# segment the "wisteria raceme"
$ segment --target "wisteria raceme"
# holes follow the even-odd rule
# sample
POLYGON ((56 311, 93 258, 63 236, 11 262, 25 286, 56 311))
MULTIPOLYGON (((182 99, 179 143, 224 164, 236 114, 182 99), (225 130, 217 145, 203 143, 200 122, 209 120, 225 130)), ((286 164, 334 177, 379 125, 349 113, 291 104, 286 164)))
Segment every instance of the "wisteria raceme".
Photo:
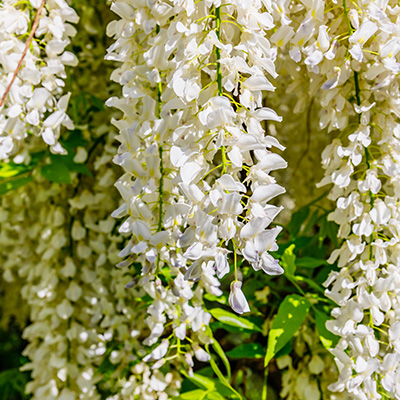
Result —
POLYGON ((79 184, 76 194, 72 198, 66 185, 52 184, 40 177, 22 191, 21 196, 4 196, 0 209, 7 217, 7 223, 3 224, 1 237, 3 245, 1 255, 4 279, 9 283, 20 282, 23 301, 29 308, 30 323, 24 330, 24 337, 28 343, 24 353, 30 360, 22 369, 32 371, 32 377, 26 388, 27 393, 32 393, 34 399, 101 399, 99 387, 105 387, 113 392, 119 390, 129 399, 133 394, 148 399, 161 399, 165 392, 174 396, 180 380, 176 374, 167 373, 165 378, 159 371, 155 376, 145 366, 138 364, 124 383, 120 381, 121 370, 127 369, 130 363, 140 362, 144 352, 140 342, 144 331, 143 312, 137 312, 134 297, 142 294, 124 290, 125 272, 112 267, 116 261, 118 240, 110 237, 115 222, 109 215, 115 205, 109 187, 115 178, 110 169, 110 165, 115 148, 110 144, 114 138, 112 133, 107 135, 105 147, 99 145, 94 163, 96 182, 91 191, 87 183, 93 184, 91 178, 85 185, 79 184), (113 366, 114 373, 104 380, 98 369, 106 357, 113 366), (21 222, 30 223, 31 229, 27 232, 21 222), (36 197, 32 194, 39 188, 41 195, 36 197), (162 383, 169 380, 169 389, 162 383), (107 354, 107 348, 116 348, 107 354), (27 247, 35 251, 22 250, 27 247), (24 242, 24 247, 17 244, 24 242))
MULTIPOLYGON (((199 398, 265 400, 270 391, 285 400, 400 399, 400 106, 400 6, 396 0, 84 0, 2 0, 0 6, 0 282, 2 329, 23 330, 26 362, 22 369, 31 373, 25 392, 35 400, 109 400, 199 398), (322 168, 315 167, 322 152, 322 168)), ((0 398, 6 379, 0 364, 0 398)))
POLYGON ((332 272, 327 282, 327 295, 340 306, 332 311, 336 320, 328 322, 329 329, 342 337, 333 352, 340 372, 338 382, 329 388, 334 391, 345 391, 357 399, 400 398, 399 365, 396 333, 399 327, 397 276, 398 255, 397 208, 398 151, 397 120, 399 113, 397 104, 399 63, 396 58, 399 44, 396 34, 398 7, 394 2, 358 2, 351 5, 344 0, 342 4, 324 11, 325 3, 321 1, 300 6, 296 17, 299 28, 295 31, 287 24, 285 29, 291 32, 291 56, 297 63, 303 59, 314 81, 320 84, 321 91, 317 96, 321 106, 320 127, 342 132, 322 153, 326 175, 320 185, 334 183, 328 198, 336 201, 337 208, 329 217, 339 225, 339 237, 344 239, 341 248, 333 252, 330 262, 339 259, 340 272, 332 272))
POLYGON ((28 156, 22 144, 30 135, 41 136, 44 142, 49 145, 53 153, 65 154, 66 152, 59 142, 60 130, 62 126, 73 130, 73 122, 66 113, 70 94, 64 92, 66 73, 66 66, 76 66, 77 59, 74 53, 65 50, 76 31, 72 24, 78 22, 79 18, 74 9, 64 0, 57 0, 16 2, 12 0, 4 0, 0 6, 0 149, 0 160, 7 160, 18 153, 22 153, 17 162, 23 162, 28 156))
MULTIPOLYGON (((146 344, 154 344, 163 333, 168 319, 172 320, 178 348, 190 329, 196 338, 190 347, 199 361, 207 361, 210 356, 195 343, 211 343, 206 329, 211 317, 203 308, 203 291, 218 296, 222 293, 216 275, 220 279, 230 272, 228 256, 234 254, 234 276, 228 303, 238 313, 249 312, 249 307, 238 279, 237 255, 242 255, 254 268, 275 275, 284 271, 267 251, 276 249, 275 239, 281 228, 266 229, 281 209, 267 203, 285 190, 268 174, 273 170, 286 167, 285 160, 268 150, 273 146, 283 149, 275 137, 265 136, 261 121, 282 119, 272 110, 262 106, 262 92, 275 90, 264 74, 276 75, 274 68, 275 51, 264 36, 273 26, 272 17, 260 1, 210 2, 175 1, 170 5, 161 1, 140 6, 129 0, 113 2, 112 9, 121 19, 110 24, 107 32, 117 40, 109 49, 107 59, 122 62, 122 66, 115 71, 112 78, 123 86, 123 98, 110 98, 108 105, 117 107, 124 112, 124 118, 114 123, 120 130, 120 150, 115 160, 126 172, 116 184, 125 203, 112 214, 116 217, 128 216, 119 231, 131 238, 120 256, 127 258, 119 264, 121 268, 139 260, 142 264, 140 283, 154 300, 147 319, 151 332, 146 344)), ((168 353, 168 342, 164 346, 161 358, 168 353)), ((157 360, 153 353, 144 360, 157 360)))
MULTIPOLYGON (((84 161, 93 173, 94 177, 73 173, 71 185, 48 182, 37 169, 32 172, 34 182, 1 197, 0 208, 1 221, 0 238, 2 243, 0 254, 2 277, 10 290, 3 294, 8 310, 2 314, 3 322, 9 315, 18 317, 18 321, 24 329, 23 335, 28 344, 23 353, 30 360, 22 369, 31 371, 31 378, 25 389, 34 399, 47 400, 95 399, 104 398, 102 393, 117 393, 124 398, 135 396, 145 399, 154 399, 177 395, 180 379, 176 372, 153 373, 142 362, 144 351, 141 344, 144 327, 144 313, 137 310, 135 298, 144 294, 125 290, 125 271, 114 268, 121 239, 112 234, 115 222, 110 215, 116 205, 116 194, 110 189, 116 178, 112 162, 116 149, 113 145, 115 132, 109 130, 107 124, 110 114, 97 112, 93 121, 85 116, 82 122, 90 123, 83 132, 74 131, 68 138, 80 142, 74 159, 81 171, 85 171, 84 161), (105 379, 99 366, 106 362, 112 366, 105 379), (11 295, 15 296, 21 307, 15 309, 11 295), (87 140, 92 144, 87 152, 82 146, 87 140), (124 370, 129 370, 125 380, 120 379, 124 370), (137 364, 134 370, 130 371, 132 362, 137 364)), ((102 87, 94 80, 91 88, 87 83, 85 75, 78 73, 88 67, 96 74, 107 74, 103 67, 102 57, 105 51, 100 40, 88 50, 86 43, 103 32, 90 25, 91 9, 77 4, 83 18, 75 44, 83 50, 78 54, 81 62, 75 74, 72 103, 82 98, 81 89, 105 98, 108 93, 108 82, 104 78, 102 87)), ((109 5, 96 3, 97 13, 94 17, 98 21, 100 16, 107 21, 109 5)), ((37 144, 27 143, 26 148, 31 152, 45 148, 37 144)))

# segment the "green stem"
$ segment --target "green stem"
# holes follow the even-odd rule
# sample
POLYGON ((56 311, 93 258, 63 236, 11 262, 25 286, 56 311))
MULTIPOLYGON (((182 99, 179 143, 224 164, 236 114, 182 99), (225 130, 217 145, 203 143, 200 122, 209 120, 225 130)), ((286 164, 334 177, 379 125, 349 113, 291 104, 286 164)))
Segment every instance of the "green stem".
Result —
POLYGON ((159 206, 159 214, 158 227, 158 231, 159 233, 162 229, 163 206, 163 177, 164 173, 163 162, 163 148, 161 144, 159 147, 159 152, 160 162, 159 166, 160 174, 159 186, 158 190, 159 194, 159 202, 158 200, 159 206))
POLYGON ((234 271, 235 281, 238 281, 237 266, 237 249, 236 244, 234 240, 232 240, 233 244, 234 252, 234 271))
MULTIPOLYGON (((355 91, 356 101, 358 106, 360 106, 361 105, 360 92, 358 76, 358 72, 354 70, 355 91)), ((359 118, 360 120, 360 115, 359 118)))
POLYGON ((226 150, 225 146, 221 146, 222 164, 222 175, 226 173, 227 171, 227 163, 226 154, 226 150))
MULTIPOLYGON (((222 82, 222 77, 220 59, 221 57, 220 50, 217 46, 216 48, 217 70, 216 75, 218 90, 218 95, 223 97, 222 82)), ((220 11, 220 7, 215 8, 216 33, 218 40, 220 40, 221 30, 220 32, 221 22, 220 11)), ((222 175, 226 173, 227 169, 226 150, 225 146, 221 146, 222 164, 222 175)))
MULTIPOLYGON (((159 166, 160 175, 158 191, 159 194, 158 199, 158 207, 159 211, 158 226, 157 230, 158 232, 162 231, 163 207, 163 182, 164 178, 163 155, 163 146, 160 137, 160 144, 158 149, 160 161, 159 166)), ((161 118, 162 104, 161 95, 162 97, 162 84, 160 81, 157 86, 158 111, 158 117, 161 118)), ((159 268, 160 260, 160 252, 158 252, 157 261, 157 269, 159 268)), ((157 34, 159 31, 159 27, 157 24, 157 30, 157 34)))
MULTIPOLYGON (((217 75, 218 95, 221 96, 222 94, 222 78, 221 69, 220 58, 221 58, 220 54, 220 50, 217 46, 216 48, 217 68, 217 75)), ((217 7, 215 11, 216 21, 216 34, 219 41, 220 39, 220 30, 221 22, 220 11, 220 7, 217 7)))
MULTIPOLYGON (((164 177, 163 156, 163 148, 161 142, 158 149, 160 161, 159 165, 160 177, 158 191, 159 195, 158 204, 159 212, 158 227, 157 231, 160 232, 162 229, 163 206, 163 181, 164 177)), ((162 85, 160 81, 157 86, 158 111, 158 117, 161 118, 162 104, 161 95, 162 97, 162 85)))
POLYGON ((264 370, 263 388, 262 389, 262 400, 267 400, 268 394, 267 390, 268 386, 268 366, 266 366, 264 370))
POLYGON ((352 34, 353 30, 351 26, 350 20, 348 15, 348 11, 347 7, 346 0, 343 0, 343 6, 346 19, 348 28, 348 31, 350 35, 352 34))
MULTIPOLYGON (((359 76, 357 71, 353 71, 354 80, 355 88, 355 96, 357 105, 360 106, 361 104, 360 90, 359 81, 359 76)), ((343 6, 348 28, 349 35, 351 35, 354 31, 351 25, 348 13, 348 9, 347 7, 346 0, 343 0, 343 6)), ((364 147, 365 156, 367 168, 367 170, 370 169, 370 157, 369 152, 367 147, 364 147)), ((372 208, 375 199, 375 195, 369 190, 370 198, 370 204, 372 208)), ((370 244, 369 258, 372 260, 372 247, 370 244)), ((361 116, 362 115, 358 114, 358 122, 361 123, 361 116)), ((370 243, 372 242, 374 236, 370 235, 370 243)))
POLYGON ((157 90, 158 108, 158 114, 159 118, 161 118, 162 102, 161 98, 162 92, 162 85, 160 81, 157 86, 157 90))

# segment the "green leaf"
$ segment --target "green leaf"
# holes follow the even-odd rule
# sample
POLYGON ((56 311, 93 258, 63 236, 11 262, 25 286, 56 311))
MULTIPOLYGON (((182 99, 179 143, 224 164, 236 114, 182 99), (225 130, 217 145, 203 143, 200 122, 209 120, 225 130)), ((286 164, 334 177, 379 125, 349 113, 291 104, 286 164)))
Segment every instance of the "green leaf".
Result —
POLYGON ((336 265, 327 265, 323 267, 313 279, 315 282, 321 285, 322 285, 323 282, 325 282, 332 270, 333 271, 337 271, 338 269, 336 265))
POLYGON ((288 231, 289 231, 291 236, 293 237, 297 237, 303 224, 307 219, 310 211, 310 208, 307 206, 301 208, 293 214, 291 219, 287 227, 288 231))
POLYGON ((63 160, 69 171, 74 172, 80 173, 88 176, 92 176, 91 172, 90 171, 86 165, 82 163, 76 163, 74 162, 72 157, 64 156, 63 155, 64 160, 63 160))
MULTIPOLYGON (((246 282, 246 283, 242 289, 243 292, 247 300, 248 299, 255 300, 255 292, 260 289, 265 289, 266 285, 265 281, 261 279, 254 279, 253 277, 249 278, 246 282)), ((254 271, 252 268, 251 270, 252 274, 254 271)))
POLYGON ((71 183, 70 171, 65 163, 61 158, 63 156, 50 156, 51 163, 47 165, 41 166, 41 172, 42 176, 52 182, 59 183, 71 183))
POLYGON ((229 361, 223 349, 219 343, 214 337, 213 340, 212 347, 213 347, 215 351, 221 359, 224 365, 227 372, 228 381, 229 380, 231 379, 231 369, 229 361))
POLYGON ((319 217, 319 215, 320 213, 318 209, 314 211, 314 212, 308 220, 307 223, 304 228, 303 232, 305 233, 307 232, 317 224, 319 217))
POLYGON ((238 398, 232 392, 231 390, 221 383, 215 380, 205 376, 195 373, 190 377, 186 372, 182 370, 181 372, 184 376, 198 387, 204 390, 214 393, 216 392, 223 396, 222 398, 238 398))
POLYGON ((206 300, 210 301, 214 301, 224 305, 229 305, 228 298, 228 296, 224 294, 220 296, 216 296, 209 293, 207 293, 203 296, 206 300))
POLYGON ((17 399, 27 399, 28 397, 24 392, 25 385, 26 385, 29 379, 29 374, 20 372, 19 368, 15 368, 11 369, 7 369, 0 372, 0 400, 17 399))
POLYGON ((191 381, 197 386, 203 389, 209 390, 213 391, 216 390, 216 384, 211 378, 195 373, 194 372, 192 376, 190 376, 185 373, 184 372, 185 377, 191 381))
MULTIPOLYGON (((209 393, 209 391, 198 389, 183 393, 181 394, 175 399, 180 400, 198 400, 202 398, 202 396, 208 395, 209 393)), ((219 397, 222 398, 223 400, 223 397, 219 397)))
POLYGON ((318 331, 321 342, 325 348, 329 350, 330 349, 334 347, 335 347, 339 340, 339 336, 335 335, 327 329, 325 325, 327 320, 331 319, 328 315, 320 311, 316 310, 315 313, 316 322, 316 326, 318 331))
POLYGON ((285 346, 276 353, 275 358, 278 358, 288 354, 292 351, 292 347, 293 337, 285 346))
POLYGON ((213 392, 204 394, 202 398, 198 398, 197 400, 225 400, 225 396, 224 398, 220 393, 216 392, 213 392))
POLYGON ((45 152, 35 152, 37 153, 32 153, 30 157, 32 159, 28 165, 22 164, 18 164, 11 162, 0 163, 0 183, 2 179, 8 179, 28 172, 33 170, 41 159, 44 156, 45 152))
POLYGON ((207 365, 207 366, 200 369, 196 371, 197 374, 203 376, 207 377, 212 378, 214 373, 211 367, 207 365))
POLYGON ((1 163, 0 166, 0 179, 10 178, 24 173, 30 171, 32 168, 28 166, 21 164, 16 164, 11 162, 9 163, 1 163))
POLYGON ((319 259, 311 257, 303 257, 297 259, 296 264, 298 267, 309 268, 316 268, 323 265, 327 265, 327 261, 322 259, 319 259))
POLYGON ((29 177, 24 177, 11 179, 5 182, 0 182, 0 195, 2 195, 10 191, 18 188, 25 185, 33 180, 32 176, 27 176, 29 177))
POLYGON ((209 324, 209 325, 213 332, 217 331, 219 329, 223 329, 227 331, 227 332, 239 334, 244 335, 246 334, 251 335, 252 331, 245 330, 241 328, 239 328, 235 326, 231 326, 218 321, 214 321, 209 324))
POLYGON ((338 238, 338 231, 339 227, 336 223, 332 221, 328 221, 327 224, 326 228, 327 232, 327 235, 331 240, 335 248, 337 248, 339 247, 338 238))
POLYGON ((217 376, 219 378, 219 382, 216 382, 216 385, 219 385, 221 383, 224 387, 230 391, 229 396, 230 394, 230 398, 241 399, 241 397, 239 393, 233 388, 223 375, 218 366, 212 357, 211 358, 209 362, 214 372, 217 376))
POLYGON ((235 359, 250 358, 260 358, 264 357, 265 353, 265 350, 264 350, 262 345, 258 343, 246 343, 241 345, 240 345, 233 349, 227 352, 227 355, 231 358, 235 359))
POLYGON ((281 258, 281 264, 285 271, 288 277, 293 277, 296 269, 296 257, 293 251, 294 251, 295 245, 293 244, 286 248, 281 258))
POLYGON ((69 136, 66 140, 62 140, 61 143, 67 151, 68 155, 51 155, 51 159, 58 158, 65 163, 70 172, 75 172, 89 176, 93 176, 87 166, 83 163, 77 163, 73 160, 76 154, 76 147, 87 147, 89 143, 84 140, 81 130, 76 130, 71 132, 69 136))
POLYGON ((83 136, 82 131, 77 129, 70 132, 68 137, 69 138, 60 140, 60 142, 64 148, 68 150, 69 151, 77 148, 78 147, 85 147, 89 144, 85 140, 83 136))
POLYGON ((91 94, 90 96, 91 100, 92 103, 94 107, 101 111, 104 110, 104 101, 97 97, 91 94))
POLYGON ((268 338, 268 346, 265 358, 265 366, 267 366, 271 359, 276 355, 279 350, 283 348, 294 335, 305 319, 308 313, 310 306, 309 300, 297 294, 293 294, 285 297, 278 310, 277 314, 274 319, 272 325, 268 338))
POLYGON ((224 324, 248 330, 259 332, 263 332, 261 327, 258 326, 254 323, 242 317, 239 317, 236 315, 223 309, 215 308, 210 310, 209 309, 210 314, 216 319, 224 324))
POLYGON ((307 283, 310 287, 321 293, 323 295, 325 295, 325 292, 323 288, 316 283, 315 284, 314 280, 298 275, 297 274, 294 278, 296 281, 303 282, 307 283))

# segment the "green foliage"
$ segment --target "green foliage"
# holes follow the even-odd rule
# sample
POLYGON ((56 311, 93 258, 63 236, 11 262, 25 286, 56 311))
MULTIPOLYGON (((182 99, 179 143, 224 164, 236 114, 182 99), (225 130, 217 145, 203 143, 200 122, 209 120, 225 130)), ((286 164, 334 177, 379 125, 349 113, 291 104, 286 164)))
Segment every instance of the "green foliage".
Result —
POLYGON ((70 172, 66 164, 61 157, 63 156, 58 156, 50 155, 50 164, 41 167, 41 172, 42 176, 52 182, 59 183, 71 183, 70 172))
POLYGON ((327 261, 326 260, 310 257, 303 257, 299 259, 298 259, 296 263, 297 266, 299 267, 308 268, 312 269, 317 268, 321 266, 327 265, 327 261))
POLYGON ((227 325, 246 330, 257 332, 263 332, 261 327, 257 326, 256 324, 245 318, 240 317, 233 313, 223 309, 215 308, 210 310, 209 309, 210 314, 216 319, 221 322, 225 325, 227 325))
MULTIPOLYGON (((218 345, 231 362, 229 366, 232 370, 234 384, 232 386, 250 400, 260 400, 260 387, 256 393, 248 396, 253 383, 246 380, 243 369, 238 370, 238 365, 245 365, 251 370, 260 371, 260 362, 263 360, 269 373, 265 383, 268 387, 268 400, 277 395, 273 388, 276 376, 272 360, 288 354, 295 357, 295 342, 303 338, 298 333, 305 323, 320 337, 321 342, 326 349, 334 346, 338 338, 326 329, 325 324, 326 320, 331 319, 330 314, 333 304, 325 297, 323 283, 331 270, 337 269, 335 265, 330 265, 326 261, 332 249, 333 242, 332 238, 335 233, 335 224, 327 221, 328 211, 313 203, 295 213, 283 232, 290 232, 285 238, 281 238, 278 251, 272 255, 278 259, 285 272, 281 277, 261 275, 245 264, 239 268, 244 277, 243 291, 250 304, 251 313, 240 317, 220 307, 228 305, 227 295, 217 297, 208 294, 204 296, 208 304, 212 305, 210 312, 216 320, 209 325, 214 332, 218 331, 218 337, 222 338, 218 345), (268 335, 267 342, 264 335, 268 335)), ((210 374, 222 384, 227 378, 215 370, 215 365, 219 363, 227 368, 221 354, 214 348, 220 359, 213 358, 210 374)), ((204 396, 191 387, 186 391, 192 395, 204 396)), ((325 357, 332 357, 327 351, 325 357)))
POLYGON ((26 383, 29 381, 29 373, 20 371, 20 367, 27 362, 27 359, 20 354, 24 345, 20 338, 20 333, 11 326, 7 332, 0 331, 0 400, 24 400, 30 398, 24 391, 26 383))
POLYGON ((28 374, 21 373, 18 368, 14 368, 6 370, 0 372, 0 400, 10 400, 27 399, 30 397, 24 393, 24 388, 27 383, 29 378, 28 374))
MULTIPOLYGON (((196 386, 203 390, 203 394, 201 395, 208 396, 211 394, 217 394, 220 399, 241 399, 241 396, 237 394, 233 390, 217 380, 211 378, 200 374, 201 373, 194 373, 191 377, 184 371, 180 372, 191 382, 196 386)), ((204 399, 208 399, 210 397, 203 397, 204 399)), ((179 400, 182 397, 178 397, 179 400)), ((184 394, 183 392, 181 396, 184 394)))
POLYGON ((265 365, 266 367, 271 360, 290 340, 304 321, 310 308, 310 304, 307 299, 296 294, 286 296, 286 297, 280 306, 278 312, 273 321, 271 329, 268 336, 268 346, 265 358, 265 365))
POLYGON ((182 394, 176 399, 179 400, 198 400, 202 399, 219 400, 224 399, 224 397, 218 393, 207 390, 196 389, 182 394))
POLYGON ((228 298, 229 297, 225 294, 220 295, 222 296, 216 296, 209 293, 207 293, 203 296, 206 300, 214 302, 212 301, 214 301, 227 306, 229 305, 228 298))
POLYGON ((22 174, 29 172, 34 167, 24 165, 22 164, 18 164, 10 162, 11 163, 1 163, 0 166, 0 179, 6 179, 21 175, 22 174))
POLYGON ((26 165, 24 164, 18 164, 14 162, 0 163, 0 195, 1 195, 25 185, 33 180, 32 173, 34 169, 44 156, 45 152, 32 153, 30 163, 26 165))
POLYGON ((84 147, 86 143, 83 139, 81 132, 76 130, 69 134, 68 140, 62 141, 63 146, 67 151, 67 155, 50 154, 47 159, 49 163, 41 167, 41 175, 53 183, 64 183, 69 184, 72 182, 71 173, 76 173, 88 176, 92 176, 91 172, 85 164, 81 163, 77 163, 73 160, 76 154, 76 148, 80 146, 84 147))
POLYGON ((231 367, 228 359, 223 349, 217 340, 214 337, 213 341, 212 346, 215 351, 221 359, 226 369, 227 373, 227 378, 230 379, 231 377, 231 367))
POLYGON ((25 185, 33 180, 34 179, 30 176, 26 177, 23 177, 10 180, 4 182, 0 181, 0 195, 2 195, 8 192, 16 189, 20 187, 25 185))
MULTIPOLYGON (((83 139, 82 131, 78 129, 64 134, 65 138, 59 141, 67 151, 67 155, 51 154, 47 148, 43 151, 32 153, 29 164, 18 164, 12 161, 3 163, 0 163, 0 195, 16 189, 29 183, 33 180, 33 173, 36 168, 39 168, 41 176, 53 183, 68 184, 72 183, 71 173, 76 173, 88 176, 93 176, 85 163, 76 163, 74 159, 77 147, 87 147, 89 143, 83 139)), ((87 123, 93 112, 104 110, 104 102, 100 99, 92 94, 86 92, 82 92, 71 98, 70 102, 75 122, 87 123)), ((87 125, 82 125, 81 128, 86 129, 87 125)))
POLYGON ((291 220, 288 225, 287 228, 292 238, 298 237, 300 231, 303 224, 304 224, 308 217, 310 212, 310 208, 308 206, 301 208, 292 215, 291 220))
POLYGON ((260 358, 264 357, 265 353, 265 351, 262 345, 258 343, 247 343, 240 345, 233 349, 227 352, 227 354, 230 358, 234 359, 253 358, 260 358))
POLYGON ((294 250, 295 246, 296 245, 292 244, 287 248, 286 248, 281 258, 281 262, 283 269, 284 267, 285 272, 289 278, 293 278, 296 270, 296 255, 295 257, 294 250))

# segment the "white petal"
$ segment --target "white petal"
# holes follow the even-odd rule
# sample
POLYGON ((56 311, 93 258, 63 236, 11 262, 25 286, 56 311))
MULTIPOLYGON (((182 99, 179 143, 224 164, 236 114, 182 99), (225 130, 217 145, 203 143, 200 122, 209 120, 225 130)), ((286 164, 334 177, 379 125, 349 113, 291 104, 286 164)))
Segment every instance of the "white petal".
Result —
POLYGON ((221 177, 217 181, 221 186, 224 190, 233 191, 246 192, 246 188, 241 182, 234 180, 234 178, 229 174, 225 174, 221 177))
POLYGON ((191 260, 196 260, 200 258, 203 250, 203 246, 202 243, 198 242, 196 242, 188 248, 184 254, 184 258, 185 257, 191 260))
POLYGON ((277 113, 273 110, 269 108, 265 107, 258 109, 252 113, 252 116, 256 118, 256 119, 260 121, 265 120, 270 120, 280 122, 282 121, 282 117, 277 115, 277 113))
POLYGON ((229 273, 230 270, 229 265, 227 258, 228 257, 224 254, 219 254, 215 257, 216 269, 217 277, 220 279, 228 273, 229 273))
POLYGON ((283 169, 287 167, 287 162, 279 155, 274 153, 270 153, 262 158, 257 164, 257 168, 264 169, 262 170, 270 171, 279 169, 283 169))
POLYGON ((190 185, 195 179, 203 168, 202 166, 195 162, 188 162, 182 166, 180 170, 180 173, 182 180, 185 184, 190 185))
POLYGON ((242 314, 246 312, 250 312, 250 309, 247 301, 241 289, 242 285, 242 282, 238 281, 233 281, 231 284, 231 289, 229 297, 229 303, 233 310, 238 313, 242 314))
POLYGON ((275 88, 268 80, 264 75, 254 75, 247 79, 243 82, 242 86, 250 90, 262 90, 273 91, 276 89, 275 88))
POLYGON ((281 186, 277 184, 269 184, 271 185, 266 185, 258 186, 254 191, 252 196, 251 197, 251 201, 259 203, 264 202, 266 202, 279 195, 283 193, 285 193, 285 189, 281 186))

